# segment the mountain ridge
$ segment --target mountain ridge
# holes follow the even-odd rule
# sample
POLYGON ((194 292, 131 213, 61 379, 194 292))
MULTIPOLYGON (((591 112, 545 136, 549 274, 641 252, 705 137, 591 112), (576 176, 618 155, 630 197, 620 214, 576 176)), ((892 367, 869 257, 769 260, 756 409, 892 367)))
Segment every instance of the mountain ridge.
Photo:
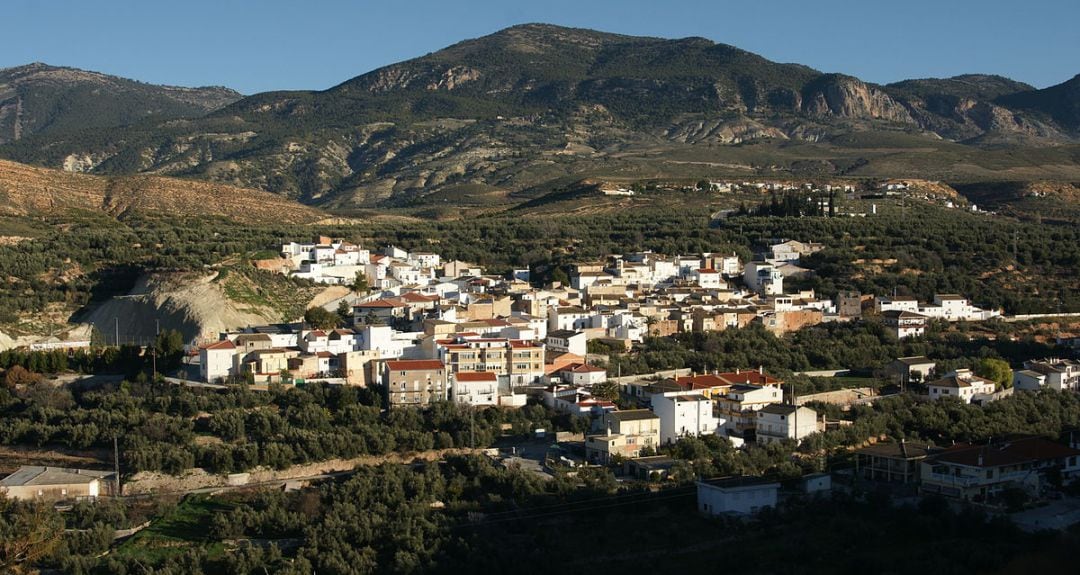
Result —
POLYGON ((242 95, 228 88, 216 86, 190 88, 186 87, 155 85, 116 76, 69 67, 35 63, 0 69, 0 144, 11 142, 33 134, 121 126, 152 118, 165 119, 197 117, 240 99, 242 95))
POLYGON ((484 189, 487 197, 503 199, 571 179, 611 173, 658 177, 683 174, 670 163, 743 164, 759 175, 825 170, 827 175, 876 176, 896 165, 895 146, 900 145, 902 165, 931 165, 931 177, 981 178, 988 172, 1019 167, 1028 170, 1070 154, 1053 149, 1080 143, 1068 89, 1039 89, 999 76, 978 74, 877 85, 845 74, 823 73, 803 65, 777 63, 741 49, 702 38, 669 39, 633 36, 529 23, 456 43, 440 51, 366 72, 323 91, 285 91, 254 94, 195 118, 181 118, 55 135, 36 135, 0 148, 3 158, 101 174, 160 173, 267 190, 307 203, 337 208, 415 205, 426 200, 448 202, 458 189, 484 189), (1038 152, 1010 164, 992 153, 1000 145, 1038 152), (757 145, 759 154, 752 158, 739 146, 757 145), (941 148, 951 156, 923 157, 941 148))

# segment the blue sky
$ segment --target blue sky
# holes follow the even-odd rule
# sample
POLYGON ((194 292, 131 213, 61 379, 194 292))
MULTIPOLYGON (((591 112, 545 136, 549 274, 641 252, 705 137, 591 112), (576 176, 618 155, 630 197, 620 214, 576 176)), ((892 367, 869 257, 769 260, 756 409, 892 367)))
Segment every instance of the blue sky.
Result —
POLYGON ((461 2, 418 0, 363 1, 329 0, 183 0, 175 3, 152 0, 4 0, 4 24, 0 39, 0 68, 38 61, 99 71, 149 82, 187 86, 224 85, 248 93, 279 89, 324 89, 378 67, 431 52, 461 40, 482 36, 517 23, 541 22, 630 34, 673 38, 700 36, 755 52, 775 61, 802 63, 823 71, 847 73, 882 84, 908 78, 949 76, 964 73, 996 73, 1042 87, 1060 83, 1080 73, 1080 0, 1028 0, 1024 2, 953 0, 886 2, 878 0, 710 0, 546 0, 539 2, 500 0, 461 2))

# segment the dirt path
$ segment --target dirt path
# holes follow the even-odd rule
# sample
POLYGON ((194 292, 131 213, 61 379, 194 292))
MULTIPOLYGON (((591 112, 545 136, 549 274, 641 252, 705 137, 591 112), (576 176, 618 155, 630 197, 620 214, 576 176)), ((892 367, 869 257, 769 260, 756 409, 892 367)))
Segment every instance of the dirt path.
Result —
POLYGON ((11 473, 23 465, 32 465, 95 469, 107 467, 110 460, 107 453, 83 452, 66 452, 28 448, 4 446, 0 446, 0 475, 11 473))
POLYGON ((284 470, 257 468, 245 474, 236 474, 232 483, 227 474, 211 474, 200 468, 189 470, 182 475, 176 476, 155 472, 140 472, 124 484, 123 489, 125 495, 186 492, 208 488, 256 484, 277 481, 308 478, 335 473, 349 471, 360 465, 372 466, 384 463, 409 463, 419 461, 434 461, 450 455, 473 453, 483 453, 482 449, 458 449, 454 448, 402 454, 394 453, 376 456, 365 456, 348 459, 333 459, 309 464, 293 466, 284 470))

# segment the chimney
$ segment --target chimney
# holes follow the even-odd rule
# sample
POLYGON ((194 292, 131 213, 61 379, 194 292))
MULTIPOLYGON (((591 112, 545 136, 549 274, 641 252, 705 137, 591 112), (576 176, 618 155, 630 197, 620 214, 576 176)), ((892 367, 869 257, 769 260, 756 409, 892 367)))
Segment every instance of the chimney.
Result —
POLYGON ((907 458, 908 458, 908 452, 906 448, 906 440, 902 438, 900 441, 900 449, 902 457, 907 458))
POLYGON ((763 366, 759 364, 759 374, 764 375, 763 366))

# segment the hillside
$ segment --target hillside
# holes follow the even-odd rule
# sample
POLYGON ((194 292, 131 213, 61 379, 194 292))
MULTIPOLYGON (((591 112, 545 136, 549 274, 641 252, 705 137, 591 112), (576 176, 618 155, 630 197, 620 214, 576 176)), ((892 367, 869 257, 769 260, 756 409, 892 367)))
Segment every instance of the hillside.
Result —
POLYGON ((0 215, 17 216, 61 215, 72 210, 100 211, 117 218, 123 218, 130 215, 221 216, 243 223, 307 223, 321 219, 323 214, 315 209, 263 191, 238 188, 214 183, 144 175, 103 177, 41 168, 0 160, 0 215))
POLYGON ((801 65, 776 63, 734 47, 700 38, 670 39, 635 37, 538 24, 518 26, 364 74, 323 92, 271 92, 250 96, 202 117, 64 134, 42 133, 0 148, 0 156, 35 164, 101 174, 160 173, 266 190, 308 203, 336 209, 411 206, 506 206, 547 194, 581 178, 709 177, 718 175, 899 177, 968 180, 1080 177, 1075 131, 1067 103, 1076 95, 1068 90, 1045 92, 1005 78, 982 75, 908 81, 881 87, 843 74, 825 74, 801 65))
POLYGON ((0 69, 0 144, 11 142, 36 134, 50 134, 122 126, 145 120, 163 120, 198 117, 240 99, 242 95, 230 89, 219 87, 191 88, 152 85, 113 76, 70 68, 35 63, 19 67, 0 69))

